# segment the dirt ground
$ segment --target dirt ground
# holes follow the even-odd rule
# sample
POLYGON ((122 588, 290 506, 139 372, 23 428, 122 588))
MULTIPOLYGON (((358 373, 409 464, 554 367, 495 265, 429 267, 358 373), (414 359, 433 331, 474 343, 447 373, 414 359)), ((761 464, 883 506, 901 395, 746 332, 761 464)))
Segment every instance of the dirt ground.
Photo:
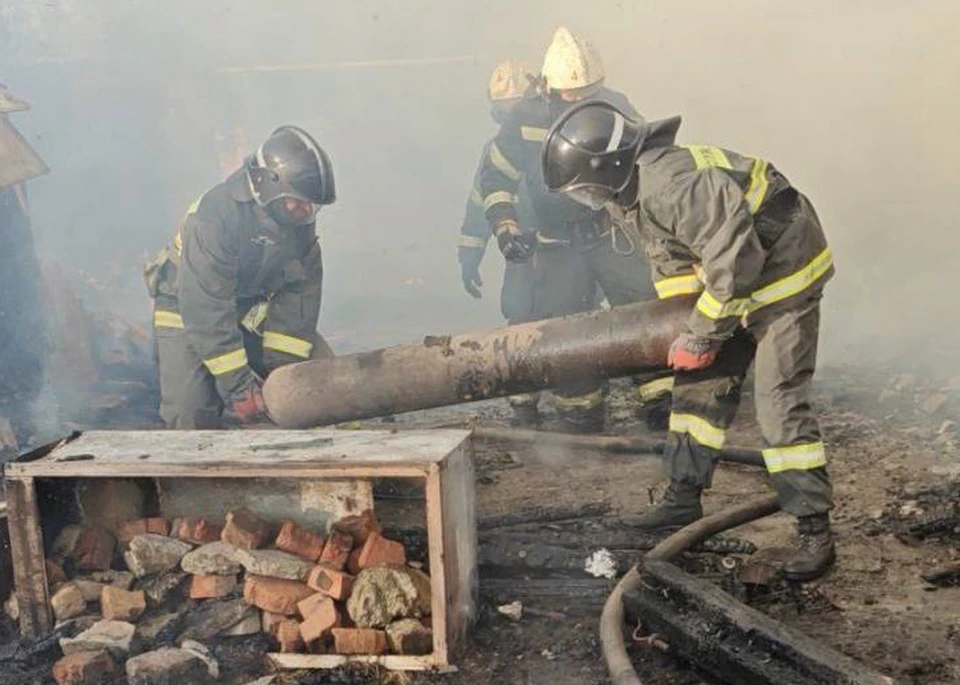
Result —
MULTIPOLYGON (((960 406, 960 378, 942 380, 907 374, 882 378, 859 369, 822 369, 817 399, 829 452, 837 506, 834 515, 839 554, 838 566, 823 580, 806 586, 800 596, 773 588, 753 601, 755 607, 896 679, 900 685, 945 685, 960 681, 960 587, 935 587, 920 576, 960 560, 960 537, 955 530, 924 540, 904 535, 905 524, 921 519, 935 506, 960 509, 956 487, 934 506, 922 492, 960 479, 960 455, 956 420, 960 406)), ((549 599, 525 597, 519 583, 514 596, 508 579, 494 594, 489 591, 490 579, 481 574, 481 603, 478 623, 452 672, 441 674, 336 673, 287 673, 277 679, 277 685, 324 683, 394 683, 406 685, 478 685, 488 683, 519 685, 607 684, 597 631, 601 603, 612 582, 597 581, 602 592, 549 599), (498 613, 495 605, 513 598, 524 602, 524 616, 516 622, 498 613)), ((658 458, 640 456, 621 459, 615 465, 592 454, 479 442, 476 446, 478 518, 491 517, 534 507, 580 507, 591 503, 603 508, 599 523, 615 526, 621 515, 643 512, 664 486, 658 458)), ((721 466, 704 502, 708 513, 768 492, 764 474, 747 467, 721 466)), ((668 656, 635 649, 637 671, 648 685, 693 685, 715 681, 668 656)), ((475 417, 486 423, 502 423, 507 417, 506 403, 500 401, 397 417, 407 427, 475 417)), ((792 534, 792 521, 778 514, 732 532, 759 547, 783 545, 792 534)), ((618 383, 612 388, 607 432, 622 434, 646 432, 632 414, 628 386, 618 383)), ((728 443, 746 446, 759 445, 749 390, 728 443)), ((7 679, 0 672, 0 683, 51 683, 49 676, 7 679)), ((257 665, 248 663, 246 679, 234 671, 228 682, 242 685, 256 676, 257 665)), ((703 554, 696 558, 713 557, 702 568, 714 568, 719 555, 703 554)), ((717 582, 736 585, 735 579, 720 574, 717 582)), ((568 569, 558 575, 590 577, 568 569)), ((549 414, 545 429, 556 428, 549 414)), ((544 525, 544 536, 558 528, 544 525)))

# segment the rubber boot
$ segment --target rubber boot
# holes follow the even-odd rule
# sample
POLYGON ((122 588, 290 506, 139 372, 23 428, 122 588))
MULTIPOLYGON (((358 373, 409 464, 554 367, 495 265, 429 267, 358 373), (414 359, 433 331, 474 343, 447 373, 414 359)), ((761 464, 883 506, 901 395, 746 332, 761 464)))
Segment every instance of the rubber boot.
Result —
POLYGON ((798 518, 797 523, 797 537, 792 554, 786 560, 783 570, 784 576, 788 581, 801 582, 813 580, 823 575, 835 562, 835 550, 834 539, 827 514, 817 514, 798 518))
POLYGON ((675 529, 685 526, 702 518, 703 514, 700 496, 703 489, 698 486, 683 483, 671 482, 661 503, 643 515, 627 517, 621 519, 624 524, 630 527, 646 531, 653 531, 675 529))

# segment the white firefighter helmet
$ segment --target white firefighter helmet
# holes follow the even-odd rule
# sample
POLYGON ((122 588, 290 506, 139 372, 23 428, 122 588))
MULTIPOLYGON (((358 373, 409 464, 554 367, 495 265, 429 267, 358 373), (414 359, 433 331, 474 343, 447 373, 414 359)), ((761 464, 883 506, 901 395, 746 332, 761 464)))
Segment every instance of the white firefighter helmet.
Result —
POLYGON ((526 91, 530 84, 528 77, 530 71, 521 63, 514 60, 507 60, 498 64, 491 73, 488 85, 488 97, 493 102, 520 98, 526 91))
POLYGON ((593 46, 586 40, 573 34, 565 27, 561 27, 556 30, 552 42, 546 52, 542 69, 542 76, 549 90, 571 90, 600 85, 604 78, 604 68, 599 55, 593 46))

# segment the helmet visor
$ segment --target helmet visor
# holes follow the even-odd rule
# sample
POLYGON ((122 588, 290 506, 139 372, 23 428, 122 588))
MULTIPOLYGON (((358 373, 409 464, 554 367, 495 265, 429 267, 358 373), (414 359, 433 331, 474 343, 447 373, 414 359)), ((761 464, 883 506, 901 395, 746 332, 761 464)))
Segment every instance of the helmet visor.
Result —
POLYGON ((635 152, 630 148, 598 153, 588 151, 561 137, 555 144, 551 146, 545 155, 544 174, 544 182, 549 190, 566 192, 581 186, 596 186, 609 188, 614 194, 626 186, 632 175, 635 152))
POLYGON ((565 194, 571 199, 595 211, 599 211, 605 207, 609 201, 613 199, 615 192, 611 189, 604 186, 588 185, 578 185, 578 186, 565 190, 565 194))

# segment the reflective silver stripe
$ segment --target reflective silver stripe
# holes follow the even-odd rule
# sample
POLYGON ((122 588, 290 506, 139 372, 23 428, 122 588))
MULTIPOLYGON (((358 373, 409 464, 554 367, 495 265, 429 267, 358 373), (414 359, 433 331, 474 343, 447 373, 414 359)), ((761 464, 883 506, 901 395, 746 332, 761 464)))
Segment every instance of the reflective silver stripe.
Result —
POLYGON ((511 180, 515 181, 519 180, 522 175, 520 171, 515 168, 503 154, 495 142, 490 145, 489 157, 493 165, 511 180))
POLYGON ((487 243, 487 238, 481 238, 469 235, 461 234, 459 244, 460 247, 471 248, 485 248, 487 243))
POLYGON ((252 333, 259 335, 261 326, 267 317, 269 309, 269 302, 259 302, 251 307, 241 321, 242 326, 252 333))
POLYGON ((826 466, 827 460, 823 443, 819 441, 818 442, 782 447, 764 449, 762 452, 768 472, 774 474, 790 470, 810 470, 826 466))
POLYGON ((478 206, 483 206, 483 198, 478 189, 474 187, 471 189, 470 198, 470 202, 478 206))
POLYGON ((496 191, 487 196, 484 200, 483 204, 485 211, 489 210, 493 206, 500 203, 515 204, 517 203, 517 197, 514 195, 506 191, 496 191))
POLYGON ((544 128, 528 126, 521 126, 521 135, 524 140, 535 142, 542 142, 545 140, 548 129, 544 128))
POLYGON ((607 146, 605 151, 609 152, 617 150, 623 136, 625 119, 619 112, 614 112, 615 117, 614 124, 614 129, 612 133, 611 138, 607 146))

